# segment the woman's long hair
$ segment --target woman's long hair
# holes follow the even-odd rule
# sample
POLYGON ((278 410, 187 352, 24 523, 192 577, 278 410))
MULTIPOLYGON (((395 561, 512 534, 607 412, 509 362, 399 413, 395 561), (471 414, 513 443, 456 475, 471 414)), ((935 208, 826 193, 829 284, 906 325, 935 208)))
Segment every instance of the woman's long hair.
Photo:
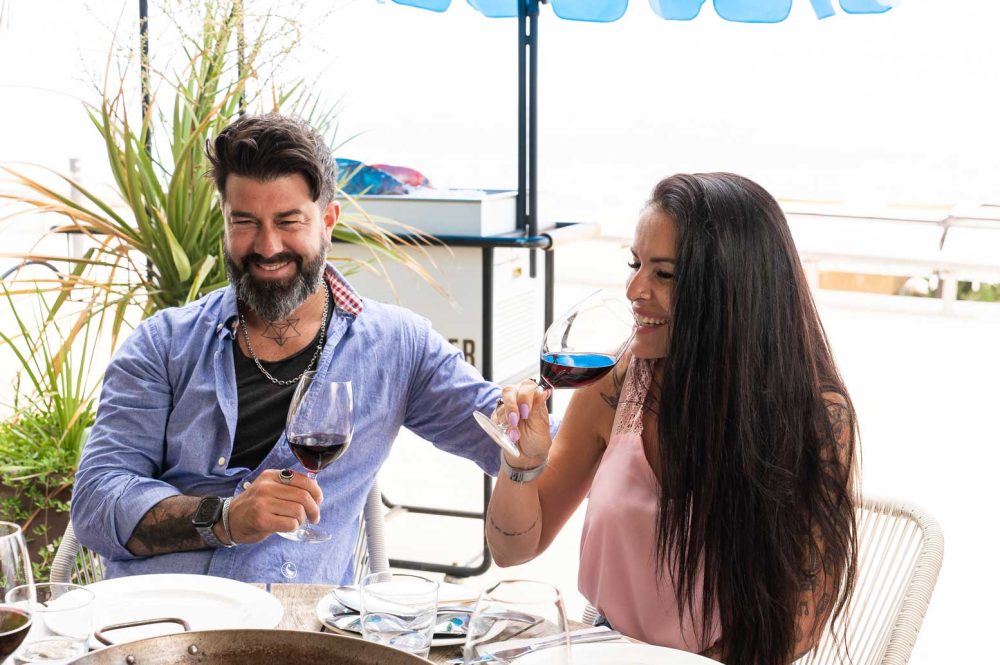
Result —
POLYGON ((732 665, 784 665, 794 660, 797 645, 815 640, 797 633, 796 618, 811 606, 800 605, 811 584, 817 595, 812 611, 816 634, 828 619, 840 617, 853 586, 856 570, 855 496, 853 474, 856 431, 853 407, 835 365, 783 213, 774 198, 754 182, 730 173, 670 176, 655 187, 649 205, 677 220, 680 236, 673 291, 671 336, 658 404, 658 474, 662 481, 657 533, 661 580, 672 575, 683 618, 701 612, 700 634, 709 636, 716 617, 722 627, 718 655, 732 665))

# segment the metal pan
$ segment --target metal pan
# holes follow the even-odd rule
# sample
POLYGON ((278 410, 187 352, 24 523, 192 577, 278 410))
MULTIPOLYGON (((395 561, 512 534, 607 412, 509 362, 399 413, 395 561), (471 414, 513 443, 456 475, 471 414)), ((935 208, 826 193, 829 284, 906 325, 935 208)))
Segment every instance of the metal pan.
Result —
POLYGON ((279 663, 287 665, 426 665, 429 661, 391 648, 354 638, 315 632, 253 629, 231 629, 227 630, 195 631, 155 637, 112 646, 90 653, 72 661, 73 665, 246 665, 258 663, 279 663))

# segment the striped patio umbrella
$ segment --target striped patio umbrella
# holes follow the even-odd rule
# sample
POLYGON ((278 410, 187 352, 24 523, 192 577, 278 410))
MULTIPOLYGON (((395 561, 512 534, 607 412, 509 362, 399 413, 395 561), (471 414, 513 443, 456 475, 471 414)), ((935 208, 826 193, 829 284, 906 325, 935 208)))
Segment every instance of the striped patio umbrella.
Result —
MULTIPOLYGON (((519 87, 518 96, 518 205, 517 226, 531 236, 537 235, 536 165, 537 161, 537 61, 539 4, 549 4, 557 17, 568 20, 594 22, 613 22, 622 17, 628 6, 628 0, 467 0, 468 4, 487 18, 518 18, 519 87)), ((794 0, 711 0, 716 12, 724 20, 745 23, 776 23, 784 21, 789 15, 794 0)), ((684 21, 696 19, 707 0, 648 0, 652 11, 662 19, 684 21)), ((841 11, 851 14, 882 14, 898 4, 901 0, 838 0, 841 11)), ((447 11, 452 0, 392 0, 397 4, 440 12, 447 11)), ((825 19, 836 15, 833 0, 799 0, 809 2, 818 19, 825 19)))

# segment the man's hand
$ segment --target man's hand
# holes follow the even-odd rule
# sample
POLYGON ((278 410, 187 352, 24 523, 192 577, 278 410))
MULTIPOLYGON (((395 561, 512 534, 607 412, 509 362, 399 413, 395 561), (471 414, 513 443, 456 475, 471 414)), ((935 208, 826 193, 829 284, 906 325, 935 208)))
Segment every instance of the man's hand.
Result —
POLYGON ((319 484, 302 474, 295 473, 290 483, 286 485, 279 480, 279 470, 269 470, 264 472, 241 494, 231 500, 228 519, 233 541, 239 544, 248 544, 260 542, 275 532, 292 532, 307 520, 314 524, 320 521, 320 505, 323 497, 319 484))

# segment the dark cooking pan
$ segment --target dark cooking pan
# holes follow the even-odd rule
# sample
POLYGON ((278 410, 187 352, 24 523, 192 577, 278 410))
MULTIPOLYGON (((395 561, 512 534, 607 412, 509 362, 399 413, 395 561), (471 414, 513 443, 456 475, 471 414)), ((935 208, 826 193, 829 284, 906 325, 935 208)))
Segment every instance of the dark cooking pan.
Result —
POLYGON ((354 638, 315 632, 253 629, 231 629, 187 632, 144 639, 112 646, 90 653, 72 661, 73 665, 184 665, 188 664, 221 665, 254 665, 258 663, 278 663, 285 665, 427 665, 426 660, 391 648, 354 638))

